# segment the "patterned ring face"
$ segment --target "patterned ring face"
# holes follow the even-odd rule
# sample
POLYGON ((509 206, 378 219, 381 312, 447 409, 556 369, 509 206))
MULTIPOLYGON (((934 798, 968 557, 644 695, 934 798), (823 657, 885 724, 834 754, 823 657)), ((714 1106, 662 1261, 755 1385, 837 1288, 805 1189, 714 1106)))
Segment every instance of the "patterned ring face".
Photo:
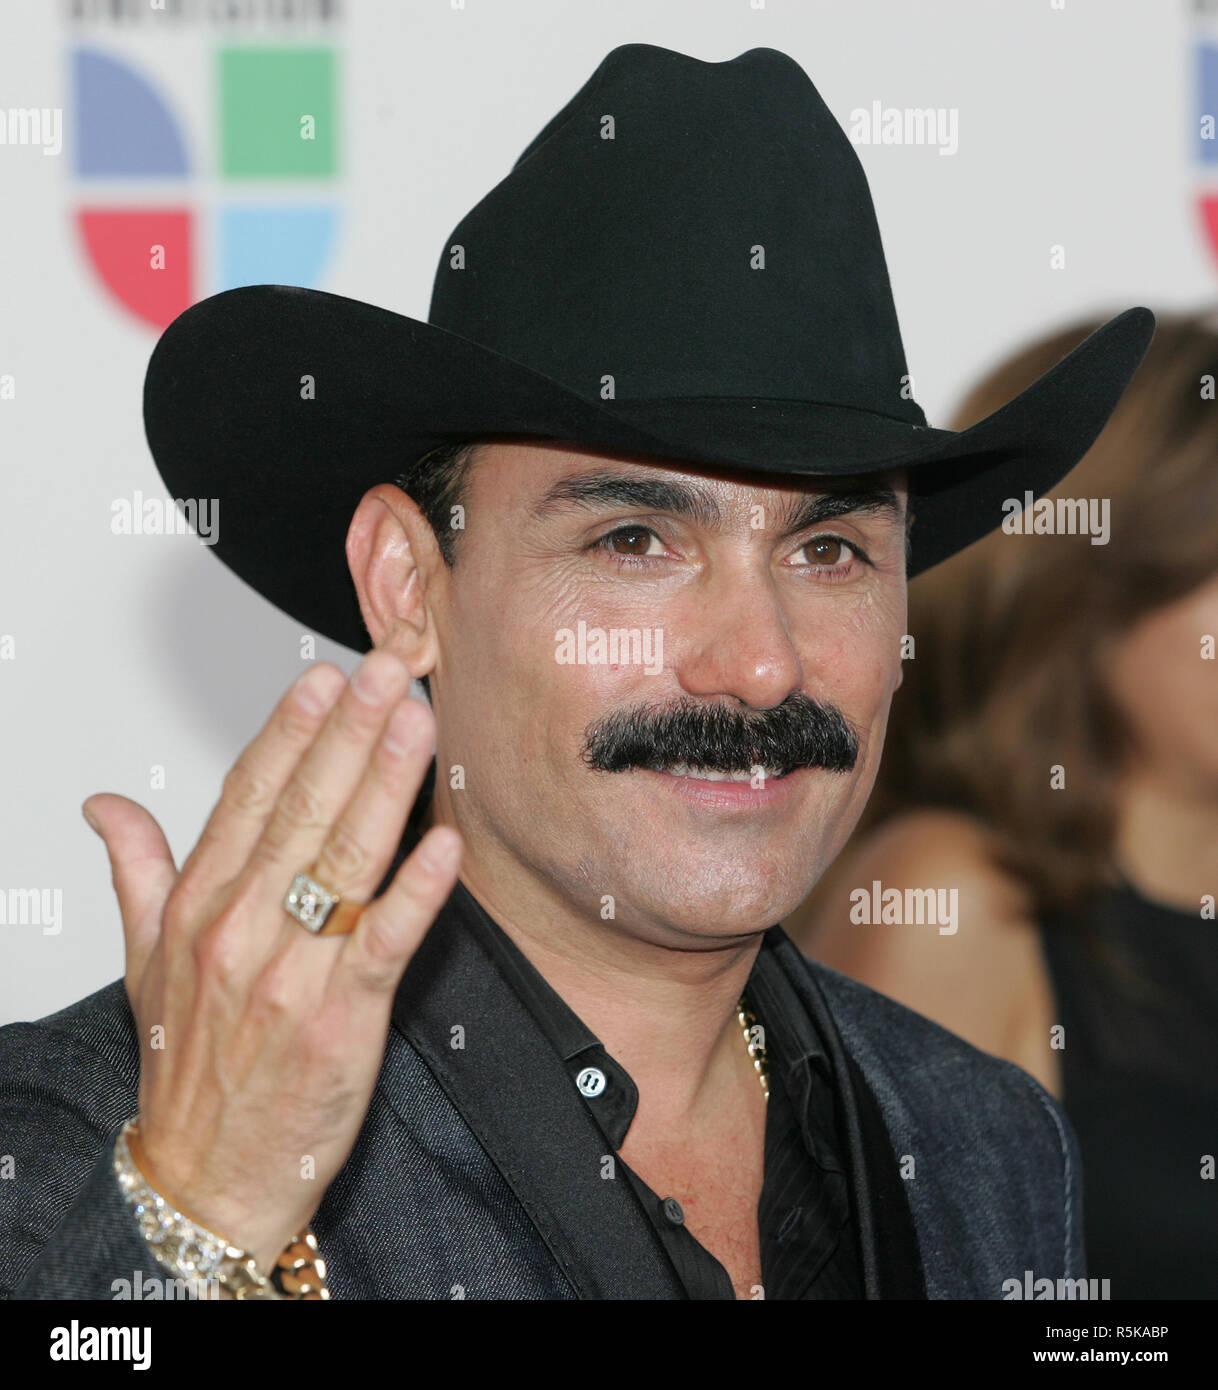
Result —
POLYGON ((322 931, 331 913, 340 900, 339 895, 330 891, 308 874, 302 872, 296 876, 284 900, 284 908, 306 929, 316 934, 322 931))

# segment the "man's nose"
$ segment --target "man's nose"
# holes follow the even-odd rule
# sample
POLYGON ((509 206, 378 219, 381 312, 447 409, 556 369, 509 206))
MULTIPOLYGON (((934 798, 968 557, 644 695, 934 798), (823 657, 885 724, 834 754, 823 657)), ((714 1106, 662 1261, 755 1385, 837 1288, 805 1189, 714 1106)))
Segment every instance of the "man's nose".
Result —
POLYGON ((802 686, 803 669, 781 599, 771 574, 743 561, 707 576, 690 597, 690 606, 680 622, 684 631, 675 632, 675 673, 683 689, 695 697, 730 696, 755 709, 773 708, 802 686))

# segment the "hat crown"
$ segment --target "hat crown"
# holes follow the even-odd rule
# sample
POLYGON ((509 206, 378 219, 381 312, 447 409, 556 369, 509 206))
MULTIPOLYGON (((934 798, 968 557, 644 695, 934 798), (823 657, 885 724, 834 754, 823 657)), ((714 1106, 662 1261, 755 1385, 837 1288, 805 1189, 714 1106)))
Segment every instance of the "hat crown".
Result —
POLYGON ((434 285, 429 321, 533 368, 587 399, 658 400, 674 397, 769 398, 848 406, 924 426, 926 417, 909 394, 906 364, 882 246, 866 177, 852 143, 797 62, 773 48, 754 48, 727 62, 710 63, 646 43, 612 49, 580 91, 546 124, 505 177, 458 223, 442 254, 434 285))

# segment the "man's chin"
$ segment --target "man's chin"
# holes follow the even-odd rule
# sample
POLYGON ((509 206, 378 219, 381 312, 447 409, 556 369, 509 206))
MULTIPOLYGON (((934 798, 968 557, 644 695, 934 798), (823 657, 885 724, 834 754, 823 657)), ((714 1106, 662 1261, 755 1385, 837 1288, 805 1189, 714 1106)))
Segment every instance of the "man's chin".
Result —
POLYGON ((639 921, 648 918, 686 936, 710 943, 761 933, 795 911, 811 889, 801 866, 773 856, 709 856, 704 848, 669 840, 662 846, 640 846, 631 868, 629 883, 623 883, 615 914, 619 920, 637 915, 639 921))
POLYGON ((658 903, 654 905, 654 915, 668 930, 685 938, 683 945, 685 949, 708 949, 719 945, 736 944, 761 934, 790 914, 795 909, 784 902, 780 906, 767 894, 761 894, 755 902, 745 903, 737 900, 726 905, 722 895, 711 894, 704 899, 686 900, 669 904, 658 903))

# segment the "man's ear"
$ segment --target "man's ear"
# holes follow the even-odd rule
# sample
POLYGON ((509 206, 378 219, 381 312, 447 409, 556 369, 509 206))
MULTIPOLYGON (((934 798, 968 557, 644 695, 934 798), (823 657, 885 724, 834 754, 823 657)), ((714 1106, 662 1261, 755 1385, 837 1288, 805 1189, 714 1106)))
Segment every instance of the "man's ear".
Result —
POLYGON ((413 499, 391 483, 375 485, 360 500, 347 533, 345 551, 363 619, 375 647, 387 647, 402 659, 416 680, 431 673, 437 657, 436 630, 433 609, 444 565, 431 527, 413 499))

